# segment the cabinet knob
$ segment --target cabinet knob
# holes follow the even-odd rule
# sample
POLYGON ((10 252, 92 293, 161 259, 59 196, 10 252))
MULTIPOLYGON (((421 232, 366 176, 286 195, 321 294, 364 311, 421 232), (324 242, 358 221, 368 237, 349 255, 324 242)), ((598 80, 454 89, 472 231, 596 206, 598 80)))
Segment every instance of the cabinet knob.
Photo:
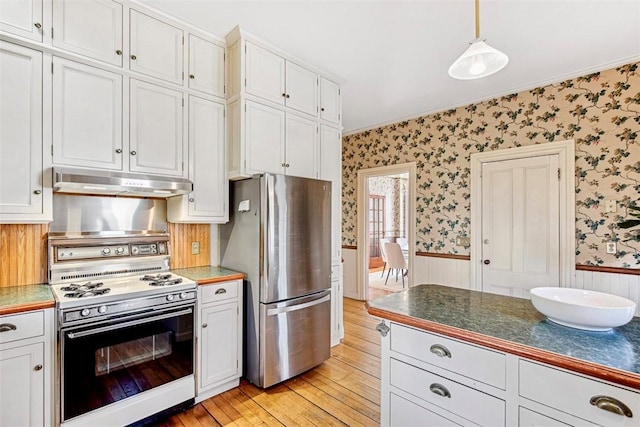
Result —
POLYGON ((442 397, 451 398, 451 394, 448 389, 444 386, 440 384, 436 383, 434 383, 430 385, 430 391, 442 397))
POLYGON ((129 57, 133 60, 136 60, 138 58, 134 55, 132 55, 129 57))
POLYGON ((284 93, 282 93, 282 97, 286 97, 286 94, 284 93))
POLYGON ((286 163, 282 163, 281 165, 282 167, 286 167, 286 163))
POLYGON ((321 111, 325 111, 325 108, 323 107, 321 107, 321 111))
POLYGON ((189 198, 189 202, 193 202, 196 200, 193 198, 189 198))
POLYGON ((288 163, 286 163, 286 167, 290 167, 290 164, 288 163))
POLYGON ((35 28, 40 29, 41 29, 42 26, 41 23, 35 22, 37 23, 34 23, 35 28))
POLYGON ((191 74, 189 76, 190 79, 195 79, 195 75, 191 74))
POLYGON ((43 369, 43 365, 39 364, 34 367, 34 371, 39 371, 43 369))
POLYGON ((123 153, 122 152, 122 149, 119 148, 114 151, 119 154, 123 153))
POLYGON ((289 99, 290 98, 289 94, 286 94, 286 98, 289 99))
POLYGON ((488 260, 484 260, 483 262, 485 265, 489 265, 491 262, 491 261, 487 259, 488 260))
POLYGON ((41 194, 41 190, 34 190, 34 191, 33 193, 37 195, 40 195, 41 194))
POLYGON ((121 50, 117 50, 114 52, 118 55, 122 55, 122 51, 121 50))
POLYGON ((632 412, 629 407, 619 400, 610 396, 598 395, 599 396, 594 396, 590 399, 590 403, 600 409, 608 411, 619 415, 624 416, 631 418, 633 417, 632 412))
POLYGON ((203 323, 202 326, 202 328, 205 328, 209 325, 207 323, 203 323))
POLYGON ((135 151, 131 151, 130 154, 134 156, 138 153, 135 151))

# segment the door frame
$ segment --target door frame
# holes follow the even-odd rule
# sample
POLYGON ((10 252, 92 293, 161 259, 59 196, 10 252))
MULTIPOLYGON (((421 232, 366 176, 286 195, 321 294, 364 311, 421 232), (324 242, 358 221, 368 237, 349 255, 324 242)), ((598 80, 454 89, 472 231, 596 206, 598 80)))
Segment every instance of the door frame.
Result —
POLYGON ((573 139, 564 141, 532 145, 488 152, 477 153, 471 154, 471 249, 470 258, 471 264, 470 289, 482 292, 482 244, 481 240, 482 232, 482 192, 481 173, 483 163, 495 162, 547 155, 558 154, 558 163, 560 168, 559 185, 559 281, 560 287, 573 287, 575 280, 575 144, 573 139))
POLYGON ((367 300, 368 292, 368 269, 369 247, 366 243, 369 231, 368 210, 369 197, 368 178, 380 176, 408 173, 408 186, 407 190, 408 206, 407 232, 409 248, 408 266, 409 270, 408 277, 408 288, 414 283, 415 245, 416 236, 415 232, 416 220, 416 185, 417 167, 415 161, 406 163, 358 170, 357 178, 357 285, 356 293, 359 300, 367 300))

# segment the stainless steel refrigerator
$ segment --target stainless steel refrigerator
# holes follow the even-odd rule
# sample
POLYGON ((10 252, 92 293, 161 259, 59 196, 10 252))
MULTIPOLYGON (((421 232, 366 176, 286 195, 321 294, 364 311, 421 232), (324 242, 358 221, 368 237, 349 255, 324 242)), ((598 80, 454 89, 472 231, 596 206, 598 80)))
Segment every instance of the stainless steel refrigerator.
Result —
POLYGON ((220 228, 221 266, 245 273, 244 376, 256 386, 269 387, 320 364, 330 357, 331 276, 330 242, 331 236, 331 183, 326 181, 272 174, 265 175, 231 183, 229 222, 220 228))

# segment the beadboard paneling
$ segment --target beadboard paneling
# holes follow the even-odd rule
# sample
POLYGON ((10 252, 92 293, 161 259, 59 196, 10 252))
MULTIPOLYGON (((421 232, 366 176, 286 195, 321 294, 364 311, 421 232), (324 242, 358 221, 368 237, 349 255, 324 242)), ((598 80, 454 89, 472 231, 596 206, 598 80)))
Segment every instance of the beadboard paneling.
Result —
POLYGON ((168 223, 168 228, 171 238, 171 269, 204 266, 210 265, 210 224, 188 224, 168 223), (197 255, 191 255, 191 244, 196 241, 200 243, 200 253, 197 255))
POLYGON ((636 303, 636 312, 635 316, 640 316, 640 276, 636 275, 622 274, 617 274, 577 270, 575 280, 575 287, 581 289, 590 290, 608 293, 630 299, 636 303))
POLYGON ((470 262, 466 259, 461 259, 425 256, 416 256, 414 260, 415 271, 414 280, 414 284, 436 284, 465 289, 469 289, 470 285, 470 262))
POLYGON ((48 224, 0 224, 0 287, 28 285, 47 283, 47 242, 48 224))

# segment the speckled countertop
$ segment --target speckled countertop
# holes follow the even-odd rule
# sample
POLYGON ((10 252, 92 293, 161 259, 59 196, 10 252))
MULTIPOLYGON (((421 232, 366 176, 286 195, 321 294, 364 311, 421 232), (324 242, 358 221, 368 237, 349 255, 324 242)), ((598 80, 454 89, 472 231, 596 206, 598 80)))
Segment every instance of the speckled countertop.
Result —
POLYGON ((202 267, 194 267, 170 270, 176 274, 188 278, 195 281, 200 285, 215 283, 232 280, 242 279, 244 278, 244 274, 231 270, 219 267, 209 266, 202 267))
POLYGON ((469 341, 489 347, 634 387, 640 389, 640 318, 634 317, 630 323, 607 332, 588 332, 550 323, 528 300, 436 285, 421 285, 368 302, 368 310, 370 314, 416 327, 469 341))
POLYGON ((23 286, 0 287, 0 315, 10 314, 39 309, 55 307, 55 300, 49 286, 47 285, 25 285, 23 286))

